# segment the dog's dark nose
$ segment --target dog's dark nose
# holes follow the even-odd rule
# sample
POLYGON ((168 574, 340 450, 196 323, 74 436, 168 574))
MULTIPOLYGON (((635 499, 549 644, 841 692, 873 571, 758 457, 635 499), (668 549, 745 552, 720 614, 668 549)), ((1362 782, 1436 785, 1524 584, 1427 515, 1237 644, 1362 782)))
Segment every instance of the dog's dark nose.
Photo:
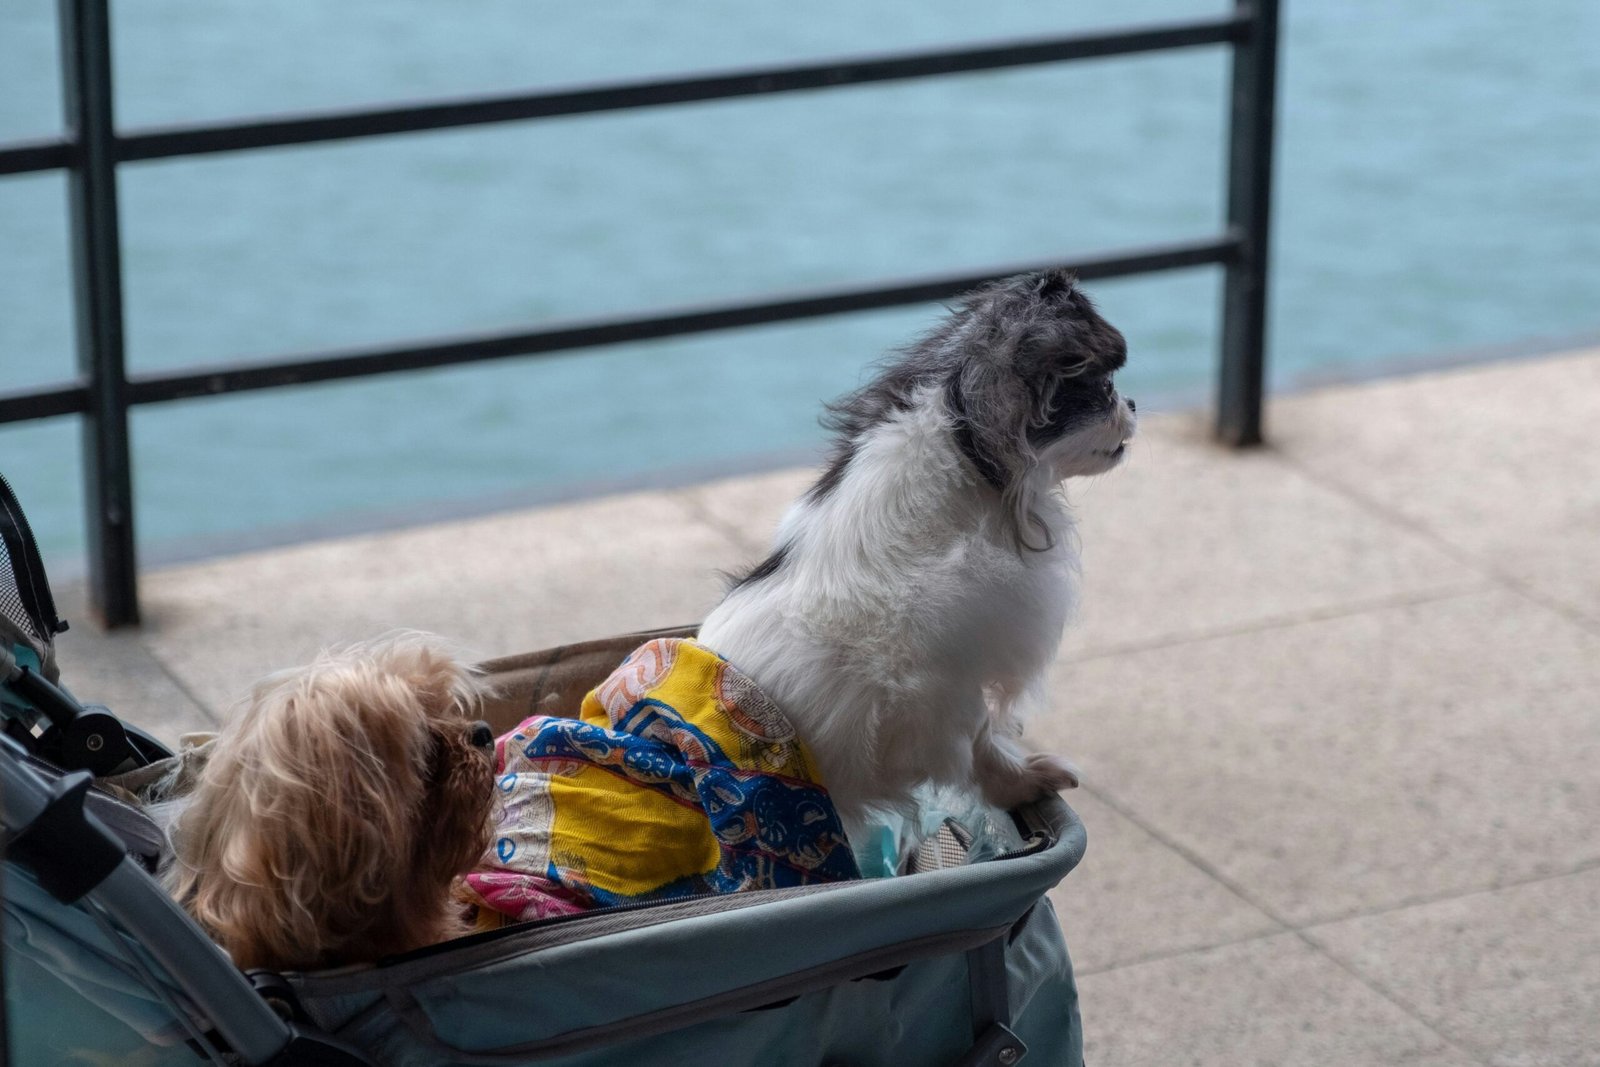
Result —
POLYGON ((1136 406, 1134 400, 1130 397, 1125 397, 1126 402, 1130 412, 1136 412, 1136 406))
POLYGON ((494 735, 492 729, 486 722, 478 721, 473 724, 469 736, 470 743, 475 747, 481 749, 488 749, 494 745, 494 735))

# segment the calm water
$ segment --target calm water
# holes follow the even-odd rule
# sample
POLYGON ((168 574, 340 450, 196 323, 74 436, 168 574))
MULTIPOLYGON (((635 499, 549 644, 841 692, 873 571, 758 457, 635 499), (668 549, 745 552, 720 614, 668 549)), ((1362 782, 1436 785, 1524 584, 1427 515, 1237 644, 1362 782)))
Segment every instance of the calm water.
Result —
MULTIPOLYGON (((458 331, 1205 235, 1219 227, 1224 63, 1219 49, 1045 69, 135 166, 122 171, 128 346, 135 370, 458 331)), ((1496 0, 1288 0, 1271 356, 1277 382, 1417 354, 1600 330, 1600 5, 1590 0, 1496 0)), ((871 358, 924 327, 937 309, 921 308, 531 361, 144 409, 134 412, 139 534, 151 557, 304 523, 400 512, 419 518, 504 501, 797 455, 817 444, 817 402, 852 387, 871 358)), ((114 0, 120 122, 127 126, 621 77, 1212 13, 1220 5, 1181 0, 1065 5, 953 2, 783 5, 711 0, 671 8, 636 1, 571 6, 488 0, 467 6, 397 0, 261 5, 171 0, 114 0)), ((63 179, 51 175, 0 179, 0 389, 59 381, 72 367, 63 179)), ((1095 287, 1133 346, 1126 387, 1135 395, 1203 395, 1215 361, 1217 276, 1204 270, 1095 287)), ((82 551, 77 433, 68 420, 0 429, 0 466, 18 487, 54 566, 73 570, 82 551)), ((4 0, 0 5, 0 140, 48 134, 60 126, 52 1, 4 0)))

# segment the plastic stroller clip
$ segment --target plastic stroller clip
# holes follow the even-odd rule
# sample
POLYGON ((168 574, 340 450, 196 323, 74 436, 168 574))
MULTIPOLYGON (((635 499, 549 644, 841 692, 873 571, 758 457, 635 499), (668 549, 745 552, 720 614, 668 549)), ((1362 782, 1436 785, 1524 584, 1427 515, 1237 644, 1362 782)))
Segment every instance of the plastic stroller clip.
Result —
POLYGON ((50 797, 42 810, 7 843, 6 853, 32 870, 42 887, 61 903, 74 903, 96 887, 114 871, 126 854, 125 846, 96 818, 85 810, 85 798, 93 778, 87 771, 70 773, 49 786, 50 797))
POLYGON ((1002 1024, 996 1023, 986 1029, 963 1058, 957 1063, 956 1067, 1013 1067, 1026 1055, 1027 1047, 1014 1032, 1002 1024))

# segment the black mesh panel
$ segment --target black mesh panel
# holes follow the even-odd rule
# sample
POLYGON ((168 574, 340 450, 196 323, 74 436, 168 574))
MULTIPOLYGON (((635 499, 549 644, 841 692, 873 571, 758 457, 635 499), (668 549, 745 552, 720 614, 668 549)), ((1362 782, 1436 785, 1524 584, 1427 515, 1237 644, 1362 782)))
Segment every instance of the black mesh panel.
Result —
POLYGON ((0 616, 3 616, 24 633, 38 640, 44 640, 46 635, 39 633, 36 625, 26 609, 18 587, 17 575, 12 563, 10 553, 4 538, 0 538, 0 616))

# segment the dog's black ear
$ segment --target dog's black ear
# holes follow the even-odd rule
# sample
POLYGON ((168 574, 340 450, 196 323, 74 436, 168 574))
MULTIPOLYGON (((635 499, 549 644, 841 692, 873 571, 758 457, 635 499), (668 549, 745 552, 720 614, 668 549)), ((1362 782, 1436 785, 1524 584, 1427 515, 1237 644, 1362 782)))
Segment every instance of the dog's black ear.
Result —
POLYGON ((1003 492, 1007 481, 1004 459, 996 455, 997 445, 989 436, 982 433, 969 408, 967 389, 962 380, 962 374, 959 370, 947 379, 945 389, 946 404, 954 419, 954 438, 958 448, 990 486, 1003 492))
POLYGON ((1044 299, 1056 298, 1069 292, 1078 281, 1076 275, 1071 271, 1060 268, 1055 268, 1041 272, 1037 277, 1035 284, 1035 294, 1044 299))

